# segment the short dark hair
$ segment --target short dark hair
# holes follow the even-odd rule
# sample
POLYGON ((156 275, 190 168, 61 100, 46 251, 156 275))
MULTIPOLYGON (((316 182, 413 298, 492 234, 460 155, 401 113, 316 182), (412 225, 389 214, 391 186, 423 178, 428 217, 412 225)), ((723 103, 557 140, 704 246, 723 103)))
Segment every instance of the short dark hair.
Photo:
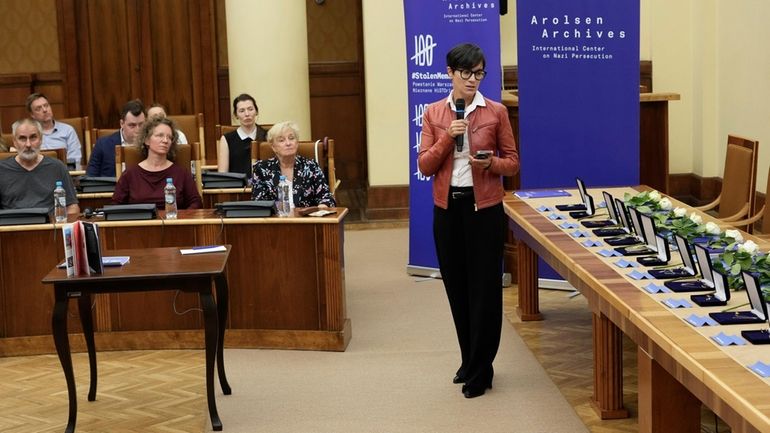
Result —
POLYGON ((121 111, 121 119, 124 120, 127 114, 130 113, 134 116, 138 116, 141 114, 146 114, 144 105, 140 99, 133 99, 135 100, 128 101, 123 107, 121 111))
POLYGON ((470 70, 481 62, 482 68, 485 68, 485 58, 483 52, 479 46, 469 43, 463 43, 455 46, 448 52, 446 58, 447 66, 454 70, 463 69, 470 70))
POLYGON ((148 154, 148 150, 145 142, 154 132, 157 127, 162 124, 169 126, 172 131, 172 142, 166 157, 170 161, 174 162, 176 156, 178 141, 178 134, 175 122, 168 118, 153 118, 145 122, 136 140, 136 145, 140 146, 140 150, 143 157, 147 158, 148 154))
POLYGON ((255 100, 251 95, 243 93, 243 94, 238 95, 233 101, 233 115, 235 115, 237 110, 237 105, 239 102, 250 101, 252 102, 254 106, 257 113, 258 115, 259 111, 259 110, 255 100))
POLYGON ((40 98, 42 98, 46 99, 46 101, 50 103, 50 102, 46 96, 42 93, 41 93, 36 92, 29 95, 26 100, 26 107, 28 112, 31 114, 32 110, 31 106, 34 101, 40 98))

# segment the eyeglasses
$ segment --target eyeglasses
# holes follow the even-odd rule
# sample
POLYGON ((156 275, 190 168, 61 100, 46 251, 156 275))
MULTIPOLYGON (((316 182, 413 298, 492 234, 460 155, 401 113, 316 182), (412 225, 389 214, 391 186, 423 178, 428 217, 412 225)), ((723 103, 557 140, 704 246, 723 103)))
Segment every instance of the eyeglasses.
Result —
POLYGON ((464 80, 469 80, 472 75, 479 81, 483 79, 486 75, 486 71, 482 70, 473 71, 469 70, 459 69, 460 70, 456 70, 460 73, 460 77, 464 80))

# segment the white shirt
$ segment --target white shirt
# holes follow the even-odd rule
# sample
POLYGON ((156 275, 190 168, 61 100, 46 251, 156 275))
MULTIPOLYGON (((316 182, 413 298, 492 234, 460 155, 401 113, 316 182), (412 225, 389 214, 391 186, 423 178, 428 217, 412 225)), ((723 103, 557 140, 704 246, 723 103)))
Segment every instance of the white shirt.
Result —
MULTIPOLYGON (((473 186, 471 166, 469 163, 470 148, 469 129, 466 130, 463 137, 463 145, 461 153, 455 148, 453 155, 453 167, 450 185, 457 187, 464 187, 473 186)), ((477 90, 471 103, 466 105, 464 118, 466 119, 478 106, 486 106, 483 96, 480 91, 477 90)), ((453 111, 457 112, 451 92, 447 98, 447 102, 453 111)))

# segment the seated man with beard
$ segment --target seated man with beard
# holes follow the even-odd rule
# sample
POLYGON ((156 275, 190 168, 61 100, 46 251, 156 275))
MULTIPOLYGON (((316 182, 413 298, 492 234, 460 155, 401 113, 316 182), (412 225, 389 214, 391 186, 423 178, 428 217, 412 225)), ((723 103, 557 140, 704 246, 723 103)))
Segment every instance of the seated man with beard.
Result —
POLYGON ((14 123, 12 127, 13 137, 13 145, 18 153, 15 157, 0 161, 0 209, 41 208, 47 208, 52 211, 54 202, 53 193, 56 181, 61 181, 66 192, 67 214, 79 214, 80 210, 74 187, 66 166, 59 160, 43 156, 40 152, 43 134, 41 124, 34 119, 23 119, 14 123))

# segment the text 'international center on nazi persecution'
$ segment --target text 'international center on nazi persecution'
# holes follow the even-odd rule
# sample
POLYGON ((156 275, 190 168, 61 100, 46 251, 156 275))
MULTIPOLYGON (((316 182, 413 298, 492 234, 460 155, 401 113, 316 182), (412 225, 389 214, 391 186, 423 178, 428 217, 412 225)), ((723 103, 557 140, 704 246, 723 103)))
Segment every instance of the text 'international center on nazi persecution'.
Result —
POLYGON ((528 22, 530 26, 539 27, 540 44, 532 44, 531 51, 543 53, 541 58, 559 60, 613 60, 613 54, 609 52, 606 44, 614 40, 626 38, 626 30, 613 28, 605 23, 605 18, 601 16, 584 17, 566 15, 546 17, 533 15, 528 22))

